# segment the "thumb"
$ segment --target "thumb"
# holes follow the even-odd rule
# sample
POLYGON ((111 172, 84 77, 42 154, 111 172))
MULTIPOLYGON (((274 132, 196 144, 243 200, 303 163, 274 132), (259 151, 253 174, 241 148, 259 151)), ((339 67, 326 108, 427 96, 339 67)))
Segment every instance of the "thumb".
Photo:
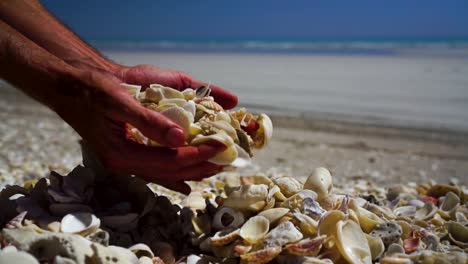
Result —
POLYGON ((178 147, 185 144, 185 135, 182 129, 175 123, 168 118, 157 112, 148 109, 142 106, 132 98, 129 96, 127 97, 131 100, 127 100, 122 121, 129 123, 135 127, 147 137, 163 145, 170 147, 178 147))

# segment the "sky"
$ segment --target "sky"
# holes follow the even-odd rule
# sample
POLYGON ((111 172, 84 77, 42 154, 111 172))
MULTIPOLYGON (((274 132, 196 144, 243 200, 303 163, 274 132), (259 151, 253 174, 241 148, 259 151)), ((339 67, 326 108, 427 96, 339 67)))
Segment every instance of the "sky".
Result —
POLYGON ((43 2, 48 9, 87 41, 142 41, 166 39, 197 40, 263 39, 358 39, 381 38, 388 39, 441 38, 468 38, 468 1, 464 0, 341 0, 223 0, 169 0, 165 1, 153 0, 92 0, 70 1, 47 0, 43 2))

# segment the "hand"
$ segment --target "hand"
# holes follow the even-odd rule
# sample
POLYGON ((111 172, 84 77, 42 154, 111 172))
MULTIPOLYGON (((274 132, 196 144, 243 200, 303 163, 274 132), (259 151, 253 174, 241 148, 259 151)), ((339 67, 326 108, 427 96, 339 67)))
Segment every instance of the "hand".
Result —
POLYGON ((84 71, 76 80, 65 85, 69 87, 60 99, 54 103, 54 109, 65 120, 82 136, 84 140, 98 156, 105 167, 115 174, 133 174, 144 179, 185 194, 190 193, 190 188, 184 181, 194 180, 196 181, 215 174, 222 170, 221 166, 206 161, 224 149, 224 145, 214 142, 209 145, 201 145, 196 147, 188 146, 174 148, 152 147, 145 146, 126 139, 125 134, 125 123, 129 123, 138 128, 145 135, 161 143, 174 147, 181 145, 184 139, 183 132, 176 124, 159 114, 143 107, 127 93, 125 88, 119 86, 120 81, 113 77, 94 72, 84 71))
MULTIPOLYGON (((166 86, 180 90, 187 88, 191 88, 195 89, 206 84, 193 78, 187 74, 177 71, 154 66, 152 65, 139 65, 134 67, 118 66, 115 76, 125 83, 142 85, 143 87, 147 87, 151 84, 157 83, 166 86)), ((231 109, 237 105, 238 100, 237 96, 215 85, 210 85, 212 92, 211 94, 218 103, 226 109, 231 109)))

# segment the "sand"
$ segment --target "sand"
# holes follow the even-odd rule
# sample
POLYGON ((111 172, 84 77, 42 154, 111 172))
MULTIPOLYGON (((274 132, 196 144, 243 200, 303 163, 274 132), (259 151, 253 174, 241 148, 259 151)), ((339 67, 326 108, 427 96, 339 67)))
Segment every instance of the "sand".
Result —
MULTIPOLYGON (((299 178, 307 176, 314 167, 323 166, 331 169, 337 181, 345 182, 350 179, 370 179, 383 185, 413 181, 421 183, 433 179, 439 182, 457 181, 468 184, 468 67, 465 60, 456 58, 428 57, 350 56, 309 56, 218 54, 169 54, 134 52, 105 52, 113 59, 127 64, 150 63, 184 70, 204 80, 209 80, 230 89, 239 95, 241 104, 257 111, 264 111, 272 116, 275 130, 272 142, 265 150, 257 152, 254 161, 254 167, 265 169, 276 168, 299 178)), ((0 91, 0 186, 45 176, 52 169, 65 173, 80 163, 79 138, 75 132, 51 111, 8 86, 2 84, 0 91)))

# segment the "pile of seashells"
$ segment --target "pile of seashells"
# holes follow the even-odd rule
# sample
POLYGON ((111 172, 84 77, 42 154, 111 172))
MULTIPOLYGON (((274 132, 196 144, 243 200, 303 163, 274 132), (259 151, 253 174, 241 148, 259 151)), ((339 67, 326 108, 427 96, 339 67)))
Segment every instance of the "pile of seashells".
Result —
POLYGON ((153 193, 151 186, 142 180, 131 176, 112 176, 84 149, 83 166, 78 166, 65 177, 52 172, 49 178, 25 183, 23 187, 9 186, 0 192, 0 263, 205 263, 464 263, 468 262, 468 214, 466 189, 462 186, 437 184, 400 185, 384 189, 363 182, 344 188, 333 187, 331 173, 325 168, 316 168, 303 183, 292 177, 277 173, 241 175, 235 172, 228 172, 203 180, 189 196, 179 202, 173 202, 167 197, 153 193))
MULTIPOLYGON (((186 144, 196 146, 213 140, 225 145, 227 149, 209 160, 211 163, 233 167, 243 167, 250 164, 250 158, 253 154, 253 148, 261 148, 268 144, 273 132, 272 122, 266 114, 254 115, 243 108, 237 111, 225 111, 222 106, 215 102, 214 98, 210 96, 211 90, 208 86, 201 86, 195 90, 188 88, 182 91, 156 84, 150 85, 145 91, 141 92, 141 86, 126 84, 122 84, 142 105, 149 109, 160 113, 178 124, 183 130, 186 136, 186 144)), ((146 137, 134 127, 129 125, 127 129, 128 137, 141 144, 153 146, 160 146, 160 144, 146 137)))

